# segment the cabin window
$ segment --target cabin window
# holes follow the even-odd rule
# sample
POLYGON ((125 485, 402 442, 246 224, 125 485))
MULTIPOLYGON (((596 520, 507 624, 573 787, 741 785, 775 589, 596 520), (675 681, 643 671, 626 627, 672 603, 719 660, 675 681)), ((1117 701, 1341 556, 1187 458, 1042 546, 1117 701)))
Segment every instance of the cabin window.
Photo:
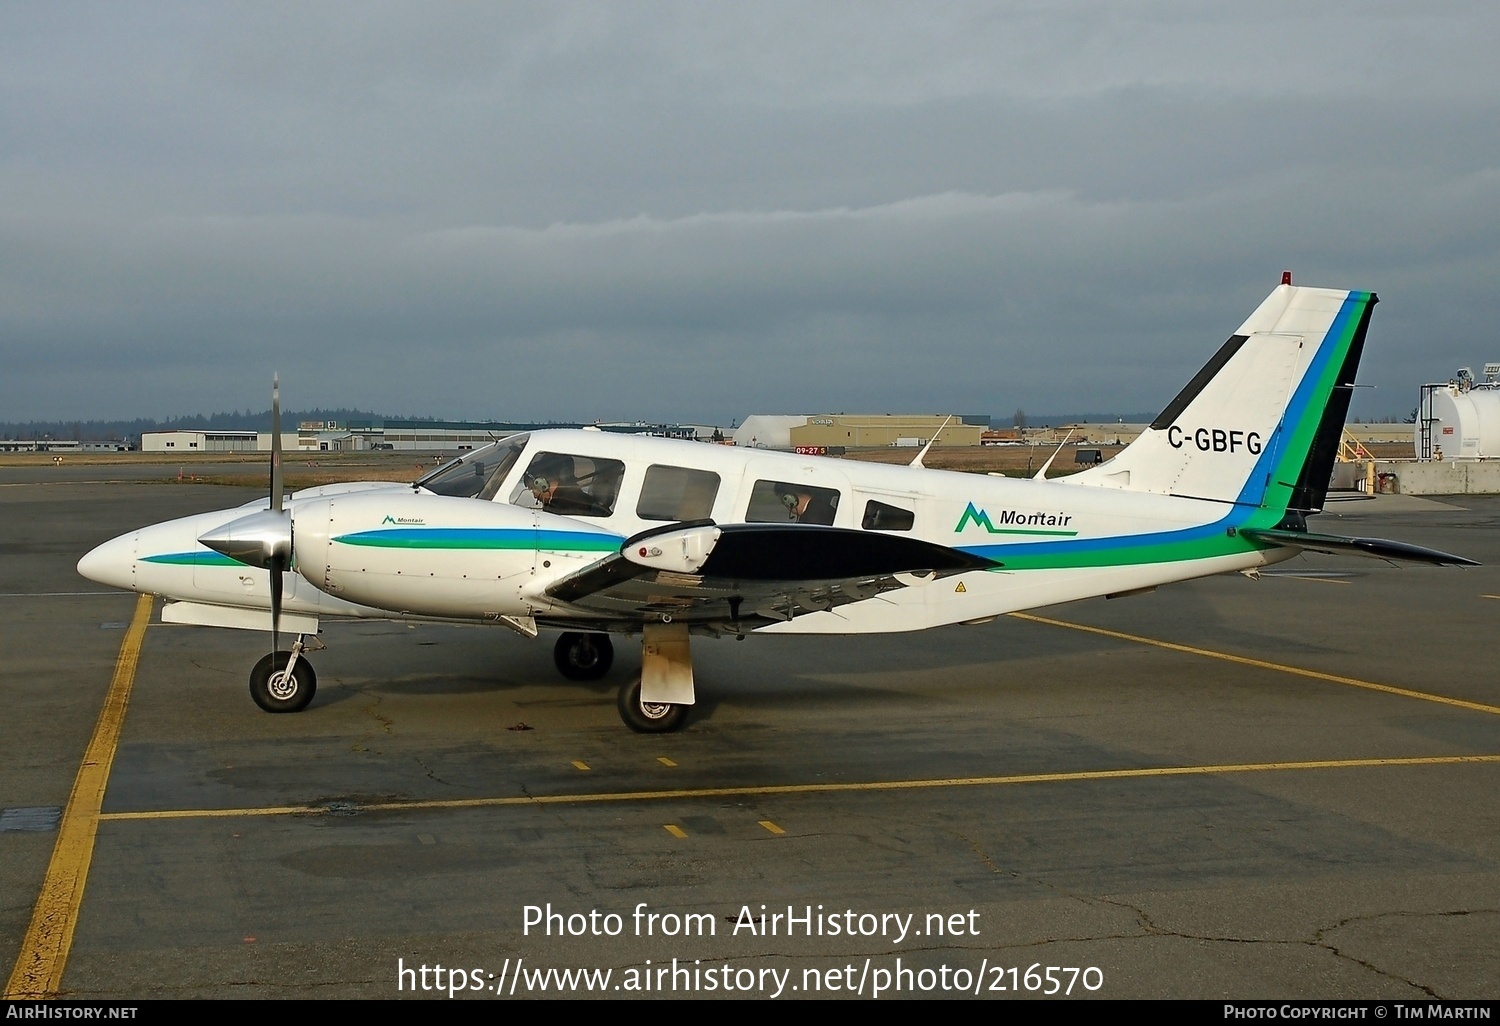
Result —
POLYGON ((534 457, 512 497, 513 503, 567 516, 607 517, 613 514, 624 473, 624 465, 621 461, 577 455, 541 452, 534 457))
POLYGON ((870 500, 866 504, 862 520, 862 527, 866 530, 889 531, 910 531, 914 523, 914 512, 895 506, 874 500, 870 500))
POLYGON ((679 522, 710 518, 720 484, 719 474, 706 471, 665 465, 652 465, 647 469, 636 511, 637 516, 644 520, 679 522))
POLYGON ((788 522, 829 526, 833 524, 841 494, 837 490, 812 486, 806 484, 761 480, 754 485, 746 515, 746 522, 775 523, 788 522))

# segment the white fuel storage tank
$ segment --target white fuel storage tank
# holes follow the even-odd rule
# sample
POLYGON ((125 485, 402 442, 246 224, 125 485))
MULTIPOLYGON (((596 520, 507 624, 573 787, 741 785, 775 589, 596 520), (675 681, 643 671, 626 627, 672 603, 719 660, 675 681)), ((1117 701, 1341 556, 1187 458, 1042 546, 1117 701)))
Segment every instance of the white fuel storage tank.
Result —
POLYGON ((1417 459, 1473 459, 1500 458, 1500 383, 1457 384, 1423 385, 1415 442, 1417 459))

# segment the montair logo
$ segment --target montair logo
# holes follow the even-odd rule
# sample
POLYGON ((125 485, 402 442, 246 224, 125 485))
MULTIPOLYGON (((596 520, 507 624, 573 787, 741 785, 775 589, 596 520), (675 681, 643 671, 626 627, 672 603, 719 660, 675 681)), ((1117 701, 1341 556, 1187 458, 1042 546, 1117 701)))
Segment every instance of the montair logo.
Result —
POLYGON ((411 517, 393 517, 387 514, 382 521, 382 525, 388 524, 397 525, 425 525, 425 521, 423 518, 411 517))
POLYGON ((990 534, 1039 535, 1047 536, 1072 537, 1078 534, 1077 530, 1067 529, 1073 515, 1058 512, 1040 511, 1020 511, 1012 509, 1003 509, 992 519, 988 512, 970 502, 955 527, 955 533, 961 533, 970 523, 983 528, 990 534))

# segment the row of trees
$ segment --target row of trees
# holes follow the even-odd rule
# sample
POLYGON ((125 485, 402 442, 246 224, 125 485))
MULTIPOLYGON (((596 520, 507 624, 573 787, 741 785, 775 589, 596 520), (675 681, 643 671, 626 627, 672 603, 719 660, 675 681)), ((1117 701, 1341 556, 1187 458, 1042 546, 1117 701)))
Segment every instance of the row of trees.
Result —
MULTIPOLYGON (((258 412, 246 411, 181 416, 162 420, 144 418, 117 420, 0 422, 0 438, 19 440, 74 439, 85 441, 99 441, 137 438, 145 431, 270 431, 270 409, 258 412)), ((344 422, 349 420, 378 421, 385 419, 382 415, 353 409, 315 409, 304 411, 283 411, 283 430, 295 430, 300 421, 308 420, 344 422)))

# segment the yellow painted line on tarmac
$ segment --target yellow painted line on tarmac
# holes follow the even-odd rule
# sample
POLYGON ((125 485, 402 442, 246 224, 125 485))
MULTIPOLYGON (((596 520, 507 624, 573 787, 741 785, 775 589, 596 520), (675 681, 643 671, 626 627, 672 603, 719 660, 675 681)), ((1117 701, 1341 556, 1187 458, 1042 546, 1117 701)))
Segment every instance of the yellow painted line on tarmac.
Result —
POLYGON ((39 897, 3 997, 10 1000, 42 999, 59 993, 87 880, 105 791, 134 680, 141 648, 153 607, 152 596, 139 596, 134 615, 119 650, 109 691, 73 786, 39 897))
POLYGON ((679 826, 674 824, 665 824, 664 829, 675 838, 681 839, 685 839, 687 836, 686 832, 679 826))
POLYGON ((581 771, 588 771, 590 768, 583 760, 573 760, 571 763, 575 768, 581 771))
POLYGON ((670 768, 675 768, 678 763, 665 756, 657 758, 657 761, 664 766, 670 768))
POLYGON ((1500 599, 1500 595, 1482 594, 1480 597, 1488 599, 1500 599))
POLYGON ((1185 645, 1019 612, 1007 614, 1018 619, 1085 632, 1177 652, 1210 658, 1414 699, 1443 704, 1478 712, 1500 715, 1500 707, 1462 700, 1328 673, 1185 645))
POLYGON ((1351 582, 1347 580, 1336 579, 1303 575, 1287 574, 1276 575, 1275 579, 1288 579, 1320 583, 1342 585, 1349 585, 1351 582))
POLYGON ((760 820, 759 825, 766 830, 774 835, 784 835, 786 831, 774 822, 769 820, 760 820))
MULTIPOLYGON (((1500 754, 1382 758, 1115 769, 994 776, 743 786, 503 797, 414 800, 363 804, 339 802, 339 814, 423 810, 453 810, 482 808, 632 802, 754 796, 781 796, 858 792, 885 792, 946 788, 1080 782, 1124 779, 1219 775, 1240 773, 1500 763, 1500 754)), ((169 810, 109 813, 99 817, 105 821, 124 821, 316 815, 329 813, 330 805, 303 805, 231 809, 169 810)))

